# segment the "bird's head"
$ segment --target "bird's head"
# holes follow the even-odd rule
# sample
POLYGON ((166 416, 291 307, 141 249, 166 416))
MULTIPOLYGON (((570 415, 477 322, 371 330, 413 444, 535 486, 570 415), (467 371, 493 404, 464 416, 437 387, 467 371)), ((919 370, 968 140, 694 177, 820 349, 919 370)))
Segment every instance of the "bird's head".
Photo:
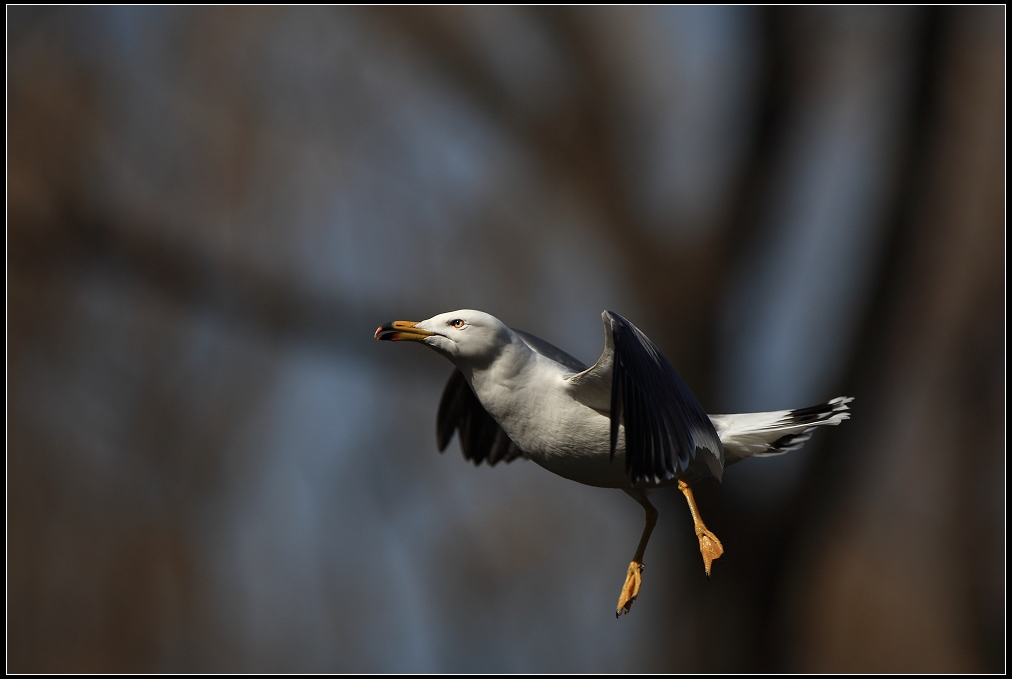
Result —
POLYGON ((396 321, 382 325, 374 333, 375 340, 416 341, 427 345, 449 358, 455 363, 464 362, 473 365, 480 365, 493 361, 505 347, 513 342, 513 334, 501 321, 486 313, 474 310, 460 310, 441 314, 420 322, 396 321))

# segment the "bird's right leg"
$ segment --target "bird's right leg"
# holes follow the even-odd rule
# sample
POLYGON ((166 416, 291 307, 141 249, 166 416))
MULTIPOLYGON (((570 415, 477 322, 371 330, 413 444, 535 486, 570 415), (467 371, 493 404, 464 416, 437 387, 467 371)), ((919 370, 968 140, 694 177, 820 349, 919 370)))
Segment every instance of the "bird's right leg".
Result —
POLYGON ((616 611, 616 617, 629 612, 632 603, 638 595, 642 580, 641 573, 644 567, 643 560, 646 547, 658 517, 658 512, 649 501, 645 492, 638 490, 624 490, 627 494, 638 502, 645 509, 645 526, 636 552, 633 559, 628 568, 626 580, 621 592, 616 611))
POLYGON ((678 488, 685 496, 693 519, 695 532, 699 541, 700 551, 704 561, 706 577, 710 578, 712 562, 721 556, 724 552, 722 545, 715 535, 707 529, 701 518, 690 485, 682 479, 678 479, 678 488))

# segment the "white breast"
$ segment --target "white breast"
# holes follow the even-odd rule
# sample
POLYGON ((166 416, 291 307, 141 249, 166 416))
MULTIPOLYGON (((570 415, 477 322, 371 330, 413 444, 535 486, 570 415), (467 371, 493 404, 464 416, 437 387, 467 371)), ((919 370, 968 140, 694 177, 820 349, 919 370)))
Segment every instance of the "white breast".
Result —
POLYGON ((531 352, 521 365, 492 366, 489 370, 473 373, 472 386, 486 410, 535 463, 558 475, 588 485, 617 488, 627 486, 624 456, 624 436, 619 435, 619 449, 612 461, 610 454, 610 418, 574 400, 565 387, 565 371, 563 367, 547 358, 531 352))

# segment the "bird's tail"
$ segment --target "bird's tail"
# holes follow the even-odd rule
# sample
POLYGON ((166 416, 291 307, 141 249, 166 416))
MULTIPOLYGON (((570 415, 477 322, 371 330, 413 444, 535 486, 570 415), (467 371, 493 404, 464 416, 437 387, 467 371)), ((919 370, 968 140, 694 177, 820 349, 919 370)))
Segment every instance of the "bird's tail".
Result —
POLYGON ((800 448, 811 436, 816 427, 824 425, 836 425, 850 417, 848 404, 854 399, 850 397, 837 397, 824 404, 799 409, 759 413, 747 413, 709 416, 725 449, 725 467, 752 456, 761 457, 778 455, 800 448))

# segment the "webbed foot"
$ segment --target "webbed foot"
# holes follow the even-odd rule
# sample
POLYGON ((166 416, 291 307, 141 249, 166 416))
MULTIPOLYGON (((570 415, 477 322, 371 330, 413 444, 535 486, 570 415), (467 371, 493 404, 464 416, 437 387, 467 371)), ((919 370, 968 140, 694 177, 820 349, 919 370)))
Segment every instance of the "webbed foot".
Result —
POLYGON ((700 523, 696 528, 696 534, 699 541, 700 550, 704 563, 707 578, 709 579, 711 572, 712 563, 722 555, 724 550, 721 543, 717 537, 703 525, 700 523))
POLYGON ((616 611, 616 617, 620 617, 624 613, 628 613, 634 600, 637 598, 642 581, 641 573, 644 567, 642 563, 634 561, 631 562, 627 571, 627 576, 621 592, 616 611))

